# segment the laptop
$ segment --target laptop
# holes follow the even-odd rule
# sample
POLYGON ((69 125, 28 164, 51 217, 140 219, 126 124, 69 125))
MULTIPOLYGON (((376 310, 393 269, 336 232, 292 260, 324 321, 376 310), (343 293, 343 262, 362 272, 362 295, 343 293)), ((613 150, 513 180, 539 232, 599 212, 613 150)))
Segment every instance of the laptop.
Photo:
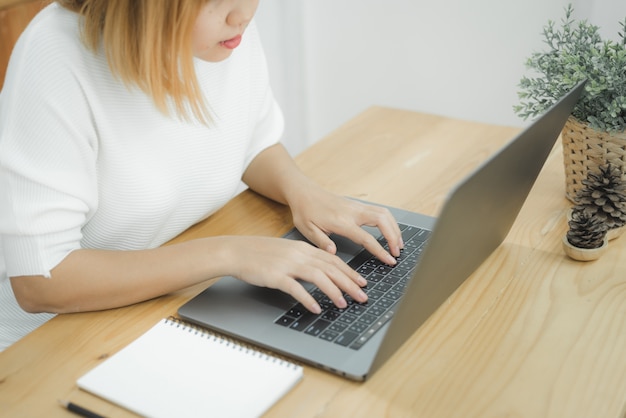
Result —
MULTIPOLYGON (((371 377, 429 317, 503 241, 515 220, 584 86, 584 82, 574 88, 506 145, 453 188, 437 218, 390 207, 403 232, 405 247, 397 265, 390 267, 371 259, 369 253, 345 238, 333 236, 341 258, 367 278, 368 303, 360 304, 350 300, 348 308, 339 310, 322 293, 309 283, 302 283, 318 300, 324 311, 321 315, 311 314, 290 296, 277 290, 253 286, 232 277, 224 277, 179 308, 178 313, 185 320, 353 380, 361 381, 371 377)), ((284 235, 290 239, 304 239, 295 229, 284 235)), ((379 230, 363 227, 381 240, 379 230)))

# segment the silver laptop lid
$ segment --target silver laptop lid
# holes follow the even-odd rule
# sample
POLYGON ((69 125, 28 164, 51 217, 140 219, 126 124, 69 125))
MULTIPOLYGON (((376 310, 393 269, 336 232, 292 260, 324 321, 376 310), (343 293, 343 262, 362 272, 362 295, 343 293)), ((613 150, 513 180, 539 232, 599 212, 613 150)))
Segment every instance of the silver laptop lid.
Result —
POLYGON ((503 241, 510 230, 568 117, 571 113, 584 87, 584 82, 578 85, 565 95, 536 121, 529 126, 461 182, 451 191, 438 217, 429 240, 398 309, 387 331, 370 371, 372 373, 402 345, 426 320, 503 241), (411 295, 429 295, 418 299, 420 303, 415 303, 411 295))

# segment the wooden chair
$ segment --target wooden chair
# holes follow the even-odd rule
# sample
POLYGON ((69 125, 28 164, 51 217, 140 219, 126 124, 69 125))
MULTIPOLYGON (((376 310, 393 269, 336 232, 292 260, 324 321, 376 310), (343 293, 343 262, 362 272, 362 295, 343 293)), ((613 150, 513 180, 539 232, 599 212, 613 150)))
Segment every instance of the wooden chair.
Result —
POLYGON ((2 88, 10 55, 14 45, 21 33, 35 15, 51 1, 33 0, 0 0, 0 91, 2 88))

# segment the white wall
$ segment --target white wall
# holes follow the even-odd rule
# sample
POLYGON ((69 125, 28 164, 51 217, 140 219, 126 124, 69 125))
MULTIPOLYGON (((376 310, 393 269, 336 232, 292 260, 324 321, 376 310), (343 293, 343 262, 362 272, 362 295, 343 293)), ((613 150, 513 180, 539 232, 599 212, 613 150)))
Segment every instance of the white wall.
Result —
MULTIPOLYGON (((380 105, 414 110, 503 125, 521 126, 525 123, 513 113, 512 107, 517 101, 517 84, 525 71, 524 62, 531 52, 543 47, 541 31, 548 19, 560 21, 568 0, 262 0, 259 7, 258 24, 265 43, 275 93, 284 110, 287 121, 285 141, 291 153, 296 154, 371 105, 380 105)), ((602 33, 615 39, 626 14, 626 2, 622 0, 572 0, 577 18, 585 18, 602 27, 602 33)))

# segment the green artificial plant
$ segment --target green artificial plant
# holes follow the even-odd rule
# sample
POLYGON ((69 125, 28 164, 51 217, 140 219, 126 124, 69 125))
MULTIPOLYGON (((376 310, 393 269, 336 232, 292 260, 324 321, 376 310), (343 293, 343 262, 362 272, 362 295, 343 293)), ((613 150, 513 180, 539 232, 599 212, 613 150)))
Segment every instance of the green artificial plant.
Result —
POLYGON ((531 77, 524 76, 521 80, 519 95, 520 103, 514 107, 515 113, 525 119, 541 114, 578 83, 587 79, 585 91, 571 114, 582 122, 588 122, 591 128, 608 132, 622 132, 626 127, 626 18, 620 24, 623 30, 619 33, 620 41, 603 40, 598 32, 598 27, 589 23, 585 20, 576 21, 572 18, 573 8, 571 4, 567 7, 559 28, 552 20, 543 29, 544 41, 548 47, 546 51, 533 53, 526 63, 527 68, 535 71, 538 75, 531 77))

